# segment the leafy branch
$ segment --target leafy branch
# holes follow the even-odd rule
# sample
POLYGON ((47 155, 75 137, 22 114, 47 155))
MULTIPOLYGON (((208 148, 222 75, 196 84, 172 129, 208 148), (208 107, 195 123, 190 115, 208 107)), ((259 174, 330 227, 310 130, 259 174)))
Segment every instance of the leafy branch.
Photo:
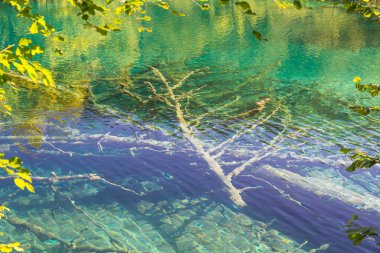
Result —
MULTIPOLYGON (((356 246, 360 244, 363 240, 367 238, 371 238, 374 239, 379 237, 379 234, 377 233, 377 229, 371 226, 363 226, 359 225, 356 221, 359 219, 358 215, 354 215, 348 222, 345 228, 347 228, 346 233, 348 234, 348 238, 354 242, 352 243, 356 246)), ((380 242, 375 245, 380 246, 380 242)))
POLYGON ((345 168, 350 172, 354 172, 358 169, 365 169, 370 168, 377 164, 380 164, 380 157, 374 157, 367 154, 357 149, 354 149, 342 148, 341 151, 344 154, 351 154, 349 158, 354 161, 352 163, 349 167, 345 168))

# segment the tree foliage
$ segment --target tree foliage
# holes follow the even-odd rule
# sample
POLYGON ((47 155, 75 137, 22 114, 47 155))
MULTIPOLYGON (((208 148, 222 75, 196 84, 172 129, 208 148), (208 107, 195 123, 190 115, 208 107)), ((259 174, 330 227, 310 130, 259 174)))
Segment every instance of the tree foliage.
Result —
MULTIPOLYGON (((352 241, 355 246, 359 245, 364 239, 369 238, 374 239, 372 240, 378 239, 379 235, 374 227, 370 226, 361 226, 358 222, 359 217, 358 215, 354 215, 348 222, 346 226, 345 226, 348 237, 352 241)), ((380 243, 376 243, 377 246, 380 246, 380 243)))
MULTIPOLYGON (((342 147, 340 151, 344 154, 350 154, 350 159, 353 161, 351 165, 346 168, 348 172, 353 172, 359 169, 367 169, 372 167, 377 164, 380 164, 380 156, 376 155, 370 155, 358 149, 354 148, 351 149, 342 147)), ((367 84, 363 84, 360 77, 356 76, 353 80, 358 91, 368 93, 372 97, 376 97, 380 95, 380 85, 371 83, 367 84)), ((354 105, 349 108, 354 112, 358 113, 364 116, 368 115, 372 112, 376 112, 380 111, 380 106, 375 106, 371 107, 359 105, 354 105)))
MULTIPOLYGON (((350 172, 354 172, 358 169, 367 169, 372 167, 380 163, 380 158, 379 154, 375 155, 370 155, 360 150, 355 148, 351 149, 342 147, 340 151, 344 154, 350 154, 349 158, 353 161, 350 166, 345 169, 350 172)), ((369 238, 374 240, 379 238, 379 234, 377 233, 377 229, 371 226, 362 226, 357 223, 358 215, 354 215, 348 222, 346 226, 347 230, 348 238, 352 241, 355 246, 359 245, 364 239, 369 238)), ((352 80, 355 84, 357 90, 361 92, 368 93, 372 98, 380 95, 380 85, 371 83, 367 84, 362 84, 362 80, 358 75, 352 80)), ((380 112, 380 106, 371 107, 359 105, 354 105, 349 107, 352 111, 360 114, 364 116, 368 115, 372 112, 380 112)), ((375 245, 380 246, 379 242, 375 245)))

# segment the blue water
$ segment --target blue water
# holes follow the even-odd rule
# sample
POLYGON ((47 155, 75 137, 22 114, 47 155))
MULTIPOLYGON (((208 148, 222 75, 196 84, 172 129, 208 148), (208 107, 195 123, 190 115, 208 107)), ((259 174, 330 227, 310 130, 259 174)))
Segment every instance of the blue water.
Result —
MULTIPOLYGON (((346 156, 339 154, 339 144, 349 147, 355 146, 370 153, 379 152, 379 119, 376 114, 365 117, 351 113, 348 107, 351 103, 378 104, 378 99, 370 100, 356 91, 351 79, 358 74, 367 82, 377 82, 380 77, 379 66, 376 60, 380 54, 379 23, 354 15, 348 15, 340 9, 309 3, 314 9, 281 9, 271 1, 252 1, 257 16, 247 17, 231 6, 220 6, 215 2, 209 12, 202 12, 191 3, 173 2, 173 8, 184 10, 188 16, 181 18, 173 16, 160 9, 150 8, 153 33, 137 33, 134 24, 126 20, 128 27, 120 32, 104 37, 82 27, 79 19, 65 14, 71 8, 64 3, 39 4, 34 6, 69 39, 61 46, 65 56, 57 57, 49 50, 41 60, 53 71, 62 90, 55 93, 46 89, 24 90, 12 93, 9 100, 15 109, 13 118, 1 124, 0 150, 9 156, 18 155, 35 176, 49 177, 51 170, 58 175, 73 175, 95 173, 107 180, 144 194, 140 196, 100 182, 75 180, 59 183, 58 189, 105 227, 125 246, 143 252, 287 252, 284 246, 273 248, 278 238, 271 233, 279 232, 292 243, 308 242, 302 249, 306 251, 329 243, 328 252, 377 252, 371 241, 354 248, 344 232, 344 224, 356 212, 363 224, 376 226, 380 220, 376 204, 364 209, 364 203, 375 204, 380 192, 379 174, 376 169, 350 174, 343 169, 349 164, 346 156), (176 115, 163 104, 154 102, 141 106, 120 91, 120 82, 126 83, 129 89, 144 97, 151 95, 143 82, 150 81, 157 87, 163 86, 149 67, 159 68, 171 83, 175 83, 189 72, 200 69, 177 91, 183 93, 205 86, 194 98, 182 100, 188 122, 208 112, 212 112, 192 128, 206 150, 216 146, 256 123, 280 107, 274 116, 225 146, 224 152, 217 160, 226 174, 259 153, 262 158, 250 164, 232 183, 236 188, 255 187, 244 191, 241 195, 247 206, 239 208, 229 197, 224 185, 179 129, 176 115), (308 180, 322 180, 310 187, 268 172, 265 166, 289 171, 308 180), (354 203, 330 194, 319 194, 328 187, 334 189, 342 185, 346 190, 363 196, 362 202, 354 203), (261 239, 251 235, 260 225, 250 227, 232 220, 241 213, 254 222, 271 223, 261 239), (235 116, 257 107, 256 102, 266 98, 271 99, 260 113, 244 117, 235 116), (252 245, 272 245, 261 250, 243 250, 243 238, 252 245), (261 32, 268 41, 258 42, 252 34, 252 27, 261 32), (197 246, 189 249, 187 240, 197 242, 197 246), (178 225, 175 213, 186 220, 178 225), (79 85, 88 85, 90 89, 80 89, 79 85), (228 102, 232 106, 219 109, 228 102), (57 100, 55 94, 64 95, 57 100)), ((36 195, 20 192, 10 183, 4 183, 0 193, 1 199, 13 210, 11 215, 52 231, 67 241, 106 247, 109 239, 103 230, 93 224, 62 197, 55 196, 47 184, 35 181, 36 195)), ((68 252, 52 238, 40 238, 29 231, 4 223, 4 229, 12 240, 20 240, 29 252, 68 252)), ((9 9, 1 9, 1 46, 15 42, 22 34, 22 24, 16 23, 9 9)), ((52 41, 36 38, 45 47, 54 45, 52 41)))

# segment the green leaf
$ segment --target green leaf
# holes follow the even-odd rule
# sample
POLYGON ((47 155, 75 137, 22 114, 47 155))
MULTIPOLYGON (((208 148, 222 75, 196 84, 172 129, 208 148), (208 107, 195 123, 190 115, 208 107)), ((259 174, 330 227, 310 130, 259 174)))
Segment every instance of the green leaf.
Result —
POLYGON ((239 6, 240 8, 246 11, 251 9, 249 3, 244 1, 240 1, 242 2, 235 2, 235 5, 239 6))
POLYGON ((171 10, 171 13, 176 16, 183 17, 181 16, 186 16, 186 14, 182 12, 174 11, 176 10, 171 10))
POLYGON ((29 46, 32 42, 32 40, 24 38, 21 38, 18 43, 19 46, 24 47, 29 46))
POLYGON ((294 5, 296 9, 301 9, 302 7, 301 2, 298 0, 294 0, 293 2, 293 6, 294 5))
POLYGON ((33 193, 35 193, 34 187, 29 183, 25 182, 24 182, 25 184, 25 188, 26 186, 27 190, 33 193))
POLYGON ((341 148, 340 151, 341 153, 346 154, 350 153, 352 150, 353 149, 345 148, 341 148))
POLYGON ((15 178, 14 181, 15 185, 21 189, 24 190, 25 186, 26 186, 26 182, 23 180, 19 178, 15 178))
POLYGON ((98 26, 97 25, 96 30, 97 32, 105 36, 105 34, 106 36, 108 32, 104 27, 98 26))
POLYGON ((262 40, 262 34, 259 32, 255 30, 253 30, 253 34, 259 42, 260 41, 262 40))
POLYGON ((55 36, 53 39, 53 41, 60 42, 64 42, 65 40, 65 38, 61 36, 55 36))
POLYGON ((246 11, 243 13, 250 15, 256 15, 256 13, 255 13, 250 9, 246 11))
POLYGON ((61 56, 63 55, 63 51, 60 49, 59 48, 55 48, 55 50, 54 50, 56 54, 56 55, 61 56))
POLYGON ((29 29, 31 34, 35 34, 38 33, 39 29, 38 28, 38 24, 35 20, 35 22, 33 22, 30 28, 31 29, 29 29))
POLYGON ((9 159, 9 163, 13 165, 19 165, 23 162, 22 161, 19 157, 13 157, 9 159))

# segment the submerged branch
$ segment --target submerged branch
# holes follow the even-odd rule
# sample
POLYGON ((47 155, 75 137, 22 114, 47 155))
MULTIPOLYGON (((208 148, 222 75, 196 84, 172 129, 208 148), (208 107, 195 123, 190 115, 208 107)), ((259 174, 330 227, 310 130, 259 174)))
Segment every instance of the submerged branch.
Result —
POLYGON ((295 199, 290 195, 286 193, 285 192, 285 191, 279 188, 275 185, 264 179, 253 175, 240 175, 243 177, 250 177, 263 182, 269 185, 274 189, 283 197, 289 200, 306 209, 310 211, 310 210, 303 205, 302 202, 299 201, 295 199))
POLYGON ((75 203, 70 197, 65 195, 59 191, 58 190, 53 183, 57 181, 51 180, 49 184, 51 189, 54 193, 62 198, 66 199, 69 204, 78 212, 85 216, 92 224, 99 228, 107 235, 109 239, 111 244, 115 246, 115 248, 119 249, 123 247, 123 246, 118 240, 114 238, 106 228, 101 224, 94 220, 87 212, 83 210, 78 206, 75 203))
POLYGON ((376 211, 380 213, 380 198, 366 193, 359 193, 351 190, 346 187, 334 184, 333 182, 319 178, 302 176, 296 173, 283 169, 279 168, 275 168, 271 166, 263 166, 260 170, 267 174, 280 178, 297 186, 301 187, 314 193, 320 196, 326 196, 337 199, 345 203, 350 204, 355 207, 360 207, 365 210, 371 209, 376 211))
POLYGON ((270 141, 268 145, 267 145, 256 153, 256 155, 251 158, 238 167, 231 171, 227 176, 227 177, 232 178, 233 176, 237 176, 244 171, 247 167, 251 165, 255 162, 262 159, 272 154, 268 151, 275 148, 277 143, 278 144, 284 141, 285 139, 283 135, 287 130, 287 124, 284 124, 284 129, 280 132, 270 141))
POLYGON ((203 118, 208 116, 214 113, 232 105, 236 103, 240 100, 241 97, 240 96, 236 96, 235 100, 234 100, 219 107, 202 114, 198 116, 194 119, 189 121, 189 124, 192 125, 193 125, 195 122, 197 126, 203 118))
POLYGON ((75 244, 62 239, 56 234, 46 230, 43 228, 18 218, 12 217, 7 217, 6 219, 8 223, 12 225, 17 228, 21 228, 26 229, 34 234, 37 238, 43 242, 50 239, 58 241, 62 245, 68 249, 72 250, 74 252, 88 252, 107 253, 112 252, 123 253, 127 253, 131 251, 127 249, 107 248, 99 248, 95 246, 78 246, 75 244))
POLYGON ((127 84, 121 83, 122 89, 120 91, 125 94, 129 96, 135 100, 136 100, 140 103, 145 103, 145 100, 142 99, 141 96, 138 95, 129 91, 130 90, 125 89, 126 85, 127 84))
POLYGON ((254 124, 247 128, 243 128, 230 138, 225 141, 214 147, 209 149, 208 152, 212 153, 217 151, 221 149, 227 145, 231 143, 232 143, 245 134, 251 131, 252 131, 260 125, 264 124, 266 122, 270 119, 278 112, 281 107, 279 106, 278 106, 267 116, 260 119, 254 124))
POLYGON ((253 109, 247 111, 239 114, 230 118, 234 119, 243 118, 244 118, 255 115, 256 114, 260 112, 265 109, 265 104, 269 102, 272 99, 268 98, 266 98, 256 103, 256 105, 257 107, 253 109))
POLYGON ((173 86, 172 89, 174 90, 181 87, 186 80, 188 79, 194 74, 200 71, 200 69, 198 69, 193 71, 192 71, 187 74, 179 81, 178 82, 178 83, 173 86))
MULTIPOLYGON (((260 119, 255 123, 236 132, 232 137, 216 146, 207 150, 207 146, 200 137, 198 137, 195 131, 191 126, 194 122, 199 122, 203 118, 214 112, 229 106, 239 101, 240 97, 238 95, 236 99, 217 108, 188 121, 187 118, 194 117, 192 114, 185 115, 187 105, 191 96, 195 91, 204 88, 202 87, 180 94, 175 94, 174 89, 182 86, 184 81, 194 73, 191 72, 173 86, 169 83, 163 73, 155 67, 151 67, 154 75, 158 77, 164 87, 162 93, 158 93, 154 85, 147 81, 145 82, 155 99, 163 101, 174 110, 179 127, 184 137, 193 147, 195 152, 207 162, 209 169, 215 173, 218 178, 222 181, 230 198, 236 205, 242 207, 247 205, 240 194, 246 190, 258 188, 256 187, 245 187, 238 189, 232 182, 238 174, 244 171, 246 167, 271 154, 262 154, 275 147, 275 144, 282 141, 284 137, 283 135, 287 128, 286 124, 283 130, 266 146, 262 149, 256 152, 254 156, 246 161, 241 165, 236 167, 232 172, 227 174, 217 159, 223 155, 225 151, 224 147, 229 144, 235 141, 242 136, 268 121, 281 109, 281 104, 276 107, 270 114, 260 119), (182 105, 181 100, 187 98, 187 104, 182 105), (217 151, 219 152, 213 155, 217 151)), ((266 104, 272 99, 266 98, 256 103, 256 108, 240 114, 236 116, 237 118, 248 117, 260 112, 266 108, 266 104)), ((136 100, 142 101, 141 97, 131 92, 125 93, 136 100)))
MULTIPOLYGON (((135 191, 127 188, 121 185, 113 183, 103 178, 96 174, 84 174, 65 176, 57 176, 53 171, 51 177, 31 177, 33 181, 40 181, 50 183, 54 183, 62 181, 80 180, 99 181, 100 181, 108 185, 121 189, 121 190, 133 193, 139 196, 143 196, 145 194, 141 193, 138 193, 135 191)), ((8 180, 13 179, 15 178, 11 176, 9 177, 0 177, 0 180, 8 180)))

